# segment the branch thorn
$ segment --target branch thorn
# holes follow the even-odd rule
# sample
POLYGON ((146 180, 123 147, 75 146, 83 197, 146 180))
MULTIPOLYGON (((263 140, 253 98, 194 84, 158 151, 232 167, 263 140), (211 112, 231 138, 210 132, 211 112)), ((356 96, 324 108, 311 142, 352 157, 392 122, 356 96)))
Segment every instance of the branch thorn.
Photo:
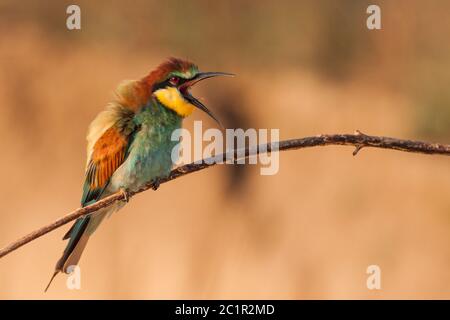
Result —
POLYGON ((353 150, 353 156, 356 156, 358 153, 363 147, 363 145, 357 145, 355 148, 354 152, 353 150))

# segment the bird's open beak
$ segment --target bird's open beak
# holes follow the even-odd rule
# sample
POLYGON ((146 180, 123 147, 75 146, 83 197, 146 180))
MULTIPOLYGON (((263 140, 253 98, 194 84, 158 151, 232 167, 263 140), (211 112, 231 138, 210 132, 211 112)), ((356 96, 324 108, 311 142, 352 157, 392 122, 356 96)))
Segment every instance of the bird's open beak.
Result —
POLYGON ((221 72, 205 72, 203 73, 199 73, 193 78, 185 82, 179 86, 179 90, 183 95, 185 99, 198 108, 206 113, 218 123, 222 127, 219 121, 214 115, 207 107, 194 97, 193 97, 188 89, 198 82, 206 79, 218 76, 234 76, 234 74, 227 73, 221 72))

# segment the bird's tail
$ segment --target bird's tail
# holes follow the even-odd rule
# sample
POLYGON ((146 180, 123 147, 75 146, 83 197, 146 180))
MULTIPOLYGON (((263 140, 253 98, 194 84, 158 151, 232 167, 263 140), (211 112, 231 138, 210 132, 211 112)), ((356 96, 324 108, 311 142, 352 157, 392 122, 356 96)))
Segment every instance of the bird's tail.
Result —
POLYGON ((61 257, 56 264, 54 272, 45 290, 46 292, 55 277, 59 272, 70 273, 69 267, 78 264, 79 261, 90 236, 95 231, 106 215, 116 210, 113 205, 113 207, 102 209, 89 216, 78 218, 63 238, 63 240, 70 239, 61 257))

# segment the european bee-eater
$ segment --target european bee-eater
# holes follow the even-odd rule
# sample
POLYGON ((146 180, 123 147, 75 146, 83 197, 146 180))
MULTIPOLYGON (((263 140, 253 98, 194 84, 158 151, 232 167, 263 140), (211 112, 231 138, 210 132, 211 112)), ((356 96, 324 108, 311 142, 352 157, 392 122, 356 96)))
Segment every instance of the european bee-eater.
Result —
MULTIPOLYGON (((86 206, 119 191, 136 191, 153 180, 157 189, 158 179, 168 176, 173 166, 171 155, 173 147, 179 142, 171 140, 172 131, 182 127, 182 120, 193 112, 196 106, 217 121, 213 114, 198 100, 191 95, 190 88, 196 83, 204 79, 229 74, 220 72, 200 72, 196 65, 186 60, 170 58, 140 80, 126 81, 119 85, 116 92, 116 99, 108 105, 106 109, 97 116, 90 125, 87 136, 87 160, 81 205, 86 206)), ((125 203, 121 202, 87 216, 78 218, 62 240, 69 239, 67 246, 56 265, 54 273, 46 289, 59 272, 68 272, 67 268, 78 263, 89 238, 105 217, 120 209, 125 203)))

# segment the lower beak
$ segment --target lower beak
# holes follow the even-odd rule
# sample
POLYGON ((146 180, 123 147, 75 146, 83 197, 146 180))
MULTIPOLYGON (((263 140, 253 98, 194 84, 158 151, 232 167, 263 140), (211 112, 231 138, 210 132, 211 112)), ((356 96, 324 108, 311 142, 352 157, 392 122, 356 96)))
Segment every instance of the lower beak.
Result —
POLYGON ((218 123, 222 127, 219 121, 209 109, 203 104, 189 93, 188 90, 189 88, 198 82, 202 81, 202 80, 218 76, 234 76, 233 74, 220 72, 206 72, 202 73, 199 73, 192 79, 183 83, 183 84, 179 86, 179 89, 185 98, 185 99, 198 108, 206 113, 218 123))

